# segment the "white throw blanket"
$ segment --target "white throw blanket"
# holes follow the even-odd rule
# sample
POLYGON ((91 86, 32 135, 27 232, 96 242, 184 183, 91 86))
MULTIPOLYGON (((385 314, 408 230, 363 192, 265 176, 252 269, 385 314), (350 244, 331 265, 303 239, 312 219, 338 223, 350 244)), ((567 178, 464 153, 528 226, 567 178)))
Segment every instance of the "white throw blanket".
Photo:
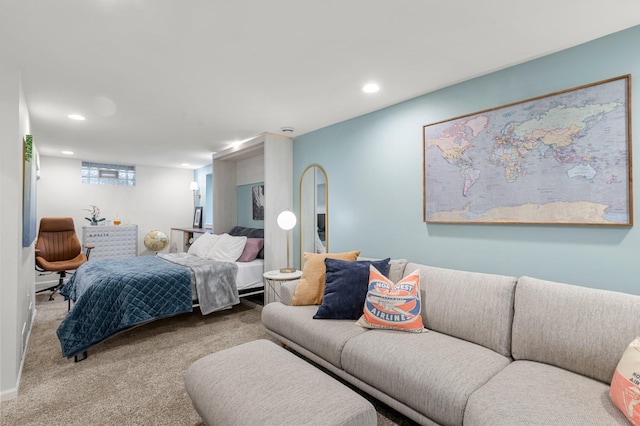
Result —
POLYGON ((195 287, 197 291, 198 300, 202 314, 206 315, 215 311, 231 308, 234 305, 239 303, 239 297, 236 285, 236 280, 238 267, 235 263, 227 262, 223 262, 205 259, 186 253, 171 253, 167 254, 159 253, 157 256, 164 260, 187 267, 192 271, 191 277, 192 281, 195 280, 195 287))

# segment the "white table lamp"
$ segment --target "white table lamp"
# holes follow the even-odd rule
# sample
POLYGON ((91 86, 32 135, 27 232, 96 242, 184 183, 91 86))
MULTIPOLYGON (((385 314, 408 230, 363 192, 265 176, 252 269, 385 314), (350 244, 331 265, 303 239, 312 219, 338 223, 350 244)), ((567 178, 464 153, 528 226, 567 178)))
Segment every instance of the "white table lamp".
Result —
POLYGON ((277 218, 277 223, 280 228, 286 231, 287 249, 287 267, 279 269, 281 273, 292 273, 296 271, 296 269, 290 267, 289 259, 290 249, 290 245, 289 241, 290 233, 289 231, 294 228, 297 222, 297 218, 293 212, 287 210, 280 213, 277 218))

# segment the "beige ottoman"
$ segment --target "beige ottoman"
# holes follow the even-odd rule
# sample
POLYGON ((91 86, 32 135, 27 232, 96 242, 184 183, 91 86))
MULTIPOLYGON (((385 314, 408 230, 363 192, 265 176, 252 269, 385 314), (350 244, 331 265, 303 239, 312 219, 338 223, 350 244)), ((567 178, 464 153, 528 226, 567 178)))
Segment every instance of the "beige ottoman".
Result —
POLYGON ((193 363, 188 369, 185 376, 185 386, 195 409, 207 425, 375 425, 377 421, 376 411, 370 402, 341 383, 269 340, 257 340, 209 355, 193 363))

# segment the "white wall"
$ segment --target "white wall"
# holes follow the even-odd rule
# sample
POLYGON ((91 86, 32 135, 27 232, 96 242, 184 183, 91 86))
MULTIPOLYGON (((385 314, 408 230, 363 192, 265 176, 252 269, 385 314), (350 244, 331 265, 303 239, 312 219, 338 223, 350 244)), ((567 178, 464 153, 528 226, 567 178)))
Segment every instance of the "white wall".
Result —
POLYGON ((101 216, 109 220, 118 215, 127 223, 138 225, 138 254, 143 255, 154 254, 146 249, 143 243, 144 236, 151 230, 159 230, 170 236, 172 227, 190 227, 193 219, 193 193, 189 189, 189 185, 193 178, 193 170, 144 166, 136 165, 136 186, 128 187, 109 185, 91 185, 81 183, 81 164, 83 160, 41 156, 41 178, 38 184, 38 221, 43 217, 69 216, 74 219, 78 236, 82 241, 82 227, 90 224, 85 219, 89 205, 97 205, 101 210, 101 216))
MULTIPOLYGON (((5 400, 17 396, 20 379, 21 368, 27 340, 34 313, 34 294, 33 243, 30 247, 22 248, 22 175, 23 171, 22 140, 26 134, 31 134, 28 107, 23 93, 18 69, 4 63, 0 70, 0 135, 2 153, 0 160, 0 222, 1 226, 0 255, 0 399, 5 400)), ((33 142, 37 147, 37 136, 33 142)))

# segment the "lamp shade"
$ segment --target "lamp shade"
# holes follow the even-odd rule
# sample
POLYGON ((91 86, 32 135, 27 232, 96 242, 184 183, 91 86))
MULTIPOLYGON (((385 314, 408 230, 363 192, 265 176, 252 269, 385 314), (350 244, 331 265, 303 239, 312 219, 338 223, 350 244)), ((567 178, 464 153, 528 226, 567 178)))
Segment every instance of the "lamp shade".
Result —
POLYGON ((293 212, 287 210, 280 213, 277 218, 277 223, 280 228, 284 230, 290 230, 295 226, 297 222, 297 218, 293 212))
POLYGON ((199 187, 197 182, 196 181, 192 181, 190 184, 190 189, 191 191, 195 191, 199 190, 199 187))

